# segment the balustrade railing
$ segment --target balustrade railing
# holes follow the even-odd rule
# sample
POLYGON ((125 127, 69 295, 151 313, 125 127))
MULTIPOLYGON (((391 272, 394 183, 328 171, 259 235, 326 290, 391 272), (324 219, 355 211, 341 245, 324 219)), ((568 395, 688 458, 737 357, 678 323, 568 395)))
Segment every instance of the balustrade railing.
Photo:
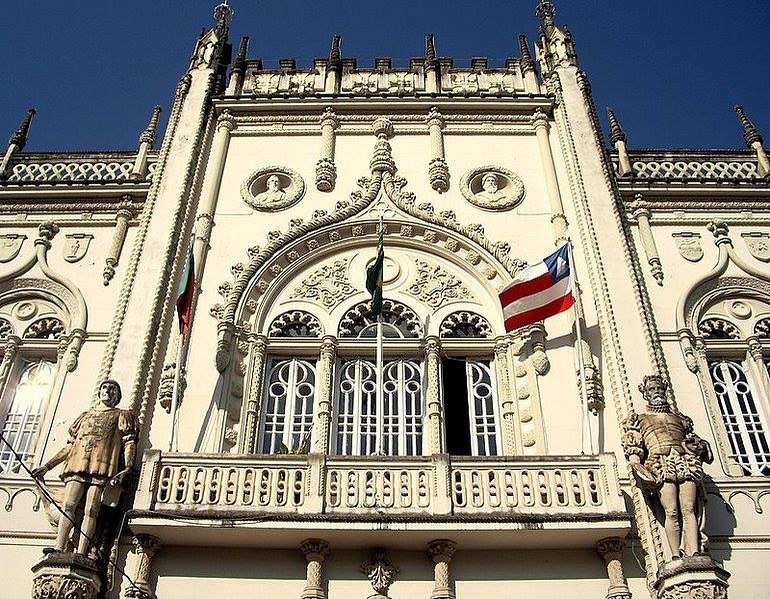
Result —
MULTIPOLYGON (((127 159, 81 160, 63 161, 59 160, 43 161, 27 161, 14 164, 7 179, 8 183, 41 183, 106 182, 129 181, 134 162, 133 158, 127 159)), ((145 180, 151 180, 157 163, 153 160, 149 162, 145 180)))
POLYGON ((613 455, 548 457, 482 458, 452 457, 444 455, 405 458, 389 457, 348 457, 316 455, 262 456, 161 453, 153 450, 145 455, 136 504, 137 509, 183 512, 187 511, 260 510, 268 512, 381 514, 385 513, 464 514, 504 512, 542 514, 610 514, 624 511, 613 455))

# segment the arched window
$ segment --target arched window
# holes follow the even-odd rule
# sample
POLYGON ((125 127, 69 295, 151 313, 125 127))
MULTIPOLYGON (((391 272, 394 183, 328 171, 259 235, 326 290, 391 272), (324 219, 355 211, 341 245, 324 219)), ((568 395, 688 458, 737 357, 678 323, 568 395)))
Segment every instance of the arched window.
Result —
MULTIPOLYGON (((3 437, 27 465, 31 466, 35 441, 38 434, 44 408, 52 389, 56 368, 54 363, 44 360, 39 360, 34 362, 25 362, 21 365, 20 374, 14 389, 8 408, 3 415, 3 437)), ((21 465, 8 445, 4 443, 0 447, 0 473, 19 473, 21 465)))
POLYGON ((492 329, 488 321, 483 317, 473 312, 465 311, 460 311, 449 314, 442 322, 440 328, 440 338, 460 339, 465 338, 488 338, 492 337, 492 329))
POLYGON ((697 329, 703 339, 708 367, 708 371, 730 449, 730 456, 739 466, 745 475, 770 475, 770 438, 768 425, 770 378, 770 339, 762 336, 770 321, 763 313, 767 313, 769 306, 761 300, 752 298, 727 298, 713 302, 701 316, 697 329))
POLYGON ((321 325, 317 318, 313 315, 307 312, 299 310, 285 312, 274 319, 269 328, 268 336, 273 337, 318 337, 322 336, 323 332, 321 325))

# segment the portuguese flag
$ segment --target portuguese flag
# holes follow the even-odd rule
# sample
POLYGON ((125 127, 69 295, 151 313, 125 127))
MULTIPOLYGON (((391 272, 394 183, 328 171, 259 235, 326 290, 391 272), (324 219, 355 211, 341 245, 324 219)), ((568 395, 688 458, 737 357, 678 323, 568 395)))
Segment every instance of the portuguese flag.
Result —
POLYGON ((176 296, 176 307, 180 331, 183 337, 190 333, 192 305, 193 300, 195 283, 194 278, 194 266, 193 247, 191 246, 186 259, 183 272, 178 285, 176 296))
POLYGON ((366 287, 372 297, 371 302, 372 314, 378 317, 382 314, 383 300, 383 276, 384 254, 384 228, 381 224, 379 232, 377 255, 373 263, 367 268, 366 281, 366 287))

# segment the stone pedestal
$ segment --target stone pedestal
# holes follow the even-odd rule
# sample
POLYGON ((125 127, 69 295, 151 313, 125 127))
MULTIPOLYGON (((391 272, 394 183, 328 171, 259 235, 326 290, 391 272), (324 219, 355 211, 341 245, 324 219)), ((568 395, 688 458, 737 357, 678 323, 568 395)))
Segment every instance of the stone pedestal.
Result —
POLYGON ((96 599, 102 586, 102 574, 96 561, 75 553, 54 551, 49 553, 31 569, 34 575, 32 594, 32 599, 96 599))
POLYGON ((708 556, 694 556, 673 560, 667 563, 659 570, 657 578, 653 585, 656 591, 658 599, 727 599, 728 595, 727 590, 729 573, 720 567, 708 556))

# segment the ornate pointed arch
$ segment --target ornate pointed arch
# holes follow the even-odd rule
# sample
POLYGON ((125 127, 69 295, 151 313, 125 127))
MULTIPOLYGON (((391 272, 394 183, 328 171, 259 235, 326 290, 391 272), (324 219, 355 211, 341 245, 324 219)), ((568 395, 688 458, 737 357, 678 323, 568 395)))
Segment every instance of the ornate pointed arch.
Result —
POLYGON ((383 191, 400 210, 416 220, 407 222, 397 219, 387 222, 388 234, 439 246, 470 264, 491 284, 497 280, 497 288, 506 283, 527 264, 523 261, 510 257, 510 246, 507 242, 497 243, 488 240, 480 224, 463 225, 457 221, 453 212, 445 211, 436 216, 432 205, 428 203, 417 205, 415 194, 404 191, 406 180, 396 176, 396 167, 390 153, 389 122, 379 118, 373 126, 378 138, 371 163, 371 177, 358 180, 361 190, 352 193, 350 201, 339 201, 333 214, 318 209, 308 222, 293 218, 286 232, 272 231, 268 233, 268 244, 263 248, 256 246, 248 249, 249 261, 232 266, 235 280, 219 286, 224 302, 213 307, 210 313, 219 320, 216 359, 217 369, 221 372, 229 366, 234 336, 241 331, 250 332, 249 318, 270 295, 271 286, 305 261, 308 255, 326 251, 344 241, 376 234, 377 221, 350 221, 352 217, 364 211, 383 191))

